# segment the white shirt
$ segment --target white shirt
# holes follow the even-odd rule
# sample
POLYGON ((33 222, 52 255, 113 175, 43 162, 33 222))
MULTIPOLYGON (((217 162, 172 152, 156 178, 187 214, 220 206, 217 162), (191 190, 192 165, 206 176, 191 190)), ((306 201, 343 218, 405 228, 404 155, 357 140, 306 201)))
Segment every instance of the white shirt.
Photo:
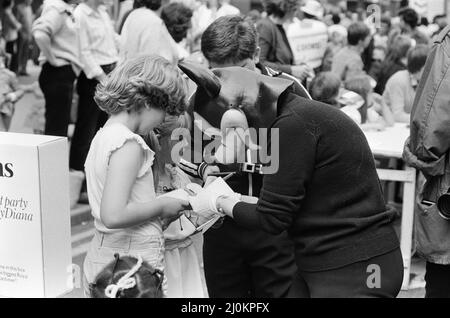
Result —
MULTIPOLYGON (((56 59, 54 66, 58 67, 71 64, 76 74, 79 74, 81 67, 81 63, 79 55, 78 39, 77 36, 75 19, 73 13, 73 8, 68 4, 61 0, 45 0, 44 2, 41 16, 34 22, 32 31, 33 35, 37 31, 45 33, 51 38, 51 49, 56 59)), ((42 53, 39 59, 42 63, 46 61, 45 57, 42 53)))
POLYGON ((316 68, 321 66, 324 54, 327 46, 328 38, 328 27, 322 22, 316 20, 308 19, 300 20, 294 17, 294 21, 286 27, 286 33, 294 55, 295 64, 305 63, 312 68, 316 68))
POLYGON ((156 199, 156 195, 152 167, 155 153, 148 147, 143 139, 139 135, 135 134, 122 124, 118 123, 112 123, 101 128, 93 139, 85 164, 86 179, 89 201, 96 229, 104 233, 124 231, 131 231, 135 233, 146 235, 162 235, 162 229, 160 220, 156 217, 140 225, 125 229, 113 230, 107 228, 102 222, 100 212, 104 188, 108 172, 110 158, 112 154, 130 140, 137 142, 141 147, 144 153, 145 158, 143 163, 139 170, 137 178, 134 183, 130 193, 129 202, 142 203, 149 202, 156 199))
POLYGON ((118 61, 119 37, 114 30, 112 22, 104 6, 98 7, 98 10, 94 10, 85 3, 82 3, 73 11, 77 21, 77 26, 79 37, 80 58, 83 65, 83 69, 87 78, 91 79, 104 73, 100 66, 114 63, 118 61))
POLYGON ((240 14, 240 10, 238 8, 231 5, 227 3, 224 3, 217 11, 216 19, 224 16, 233 15, 238 15, 240 14))
POLYGON ((140 8, 131 12, 123 26, 122 33, 122 49, 120 53, 120 56, 122 60, 133 58, 145 54, 155 54, 164 57, 170 62, 174 64, 178 62, 178 56, 175 42, 169 33, 162 19, 152 10, 145 8, 140 8))

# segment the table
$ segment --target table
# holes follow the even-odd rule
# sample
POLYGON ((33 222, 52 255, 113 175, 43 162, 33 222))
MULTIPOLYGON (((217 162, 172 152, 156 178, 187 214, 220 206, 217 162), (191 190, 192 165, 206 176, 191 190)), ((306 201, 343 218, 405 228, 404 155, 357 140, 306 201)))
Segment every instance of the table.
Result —
MULTIPOLYGON (((416 172, 415 168, 405 166, 404 170, 377 169, 380 180, 395 181, 404 183, 403 196, 403 201, 401 227, 401 251, 403 256, 404 270, 404 275, 402 289, 405 290, 409 288, 409 283, 411 260, 411 255, 415 200, 416 172)), ((399 123, 380 132, 375 131, 365 132, 369 145, 374 155, 391 158, 401 159, 405 142, 410 133, 409 125, 399 123)))

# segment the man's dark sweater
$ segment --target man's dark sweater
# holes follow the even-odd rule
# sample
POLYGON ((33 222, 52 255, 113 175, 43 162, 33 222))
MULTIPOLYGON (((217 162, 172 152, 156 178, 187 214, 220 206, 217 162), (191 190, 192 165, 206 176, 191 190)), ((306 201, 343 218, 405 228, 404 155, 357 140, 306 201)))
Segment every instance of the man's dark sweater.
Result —
POLYGON ((288 94, 279 104, 284 105, 272 128, 279 128, 279 171, 272 175, 265 175, 258 204, 254 205, 241 202, 236 205, 233 211, 234 217, 237 223, 250 228, 261 228, 270 233, 280 233, 287 229, 296 246, 296 258, 300 271, 317 271, 333 269, 384 254, 399 247, 398 239, 391 225, 395 212, 387 210, 377 174, 373 156, 363 133, 357 125, 341 111, 327 105, 288 94))

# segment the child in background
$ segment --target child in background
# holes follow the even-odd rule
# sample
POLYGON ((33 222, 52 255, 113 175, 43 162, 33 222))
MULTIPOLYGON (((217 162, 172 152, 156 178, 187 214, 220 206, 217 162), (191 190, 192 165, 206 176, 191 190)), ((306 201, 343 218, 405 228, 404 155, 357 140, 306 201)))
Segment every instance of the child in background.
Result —
POLYGON ((339 77, 335 73, 329 72, 320 73, 311 81, 309 89, 312 99, 321 102, 334 106, 338 107, 337 98, 338 98, 341 86, 341 81, 339 77))
POLYGON ((120 258, 119 254, 114 254, 115 260, 108 264, 89 287, 92 298, 163 298, 162 286, 164 274, 147 263, 143 261, 142 257, 138 256, 137 258, 127 256, 120 258))
MULTIPOLYGON (((95 99, 100 108, 109 114, 110 118, 93 139, 85 165, 88 196, 96 230, 84 263, 84 271, 85 293, 90 296, 89 285, 117 253, 129 255, 141 255, 144 261, 160 271, 164 272, 164 243, 162 219, 171 220, 178 217, 181 212, 189 207, 189 202, 171 198, 156 198, 156 194, 152 169, 154 154, 140 135, 146 135, 162 123, 166 114, 177 115, 184 111, 186 103, 186 84, 178 69, 163 58, 155 55, 139 57, 123 62, 97 88, 95 99)), ((166 293, 167 286, 163 282, 163 292, 166 293)))
POLYGON ((380 95, 374 93, 369 76, 365 75, 361 75, 348 79, 344 85, 346 89, 360 95, 364 100, 364 104, 359 109, 361 116, 361 122, 358 123, 363 130, 382 130, 387 126, 392 126, 394 123, 394 119, 393 114, 380 95))
POLYGON ((329 41, 326 48, 322 62, 322 72, 326 72, 331 71, 332 64, 334 55, 346 45, 347 41, 347 29, 341 25, 336 24, 328 28, 329 37, 329 41))
MULTIPOLYGON (((190 227, 187 218, 181 217, 178 221, 172 222, 164 232, 165 242, 165 274, 168 286, 167 297, 172 298, 206 298, 206 287, 204 284, 204 274, 199 261, 201 254, 201 249, 196 249, 196 246, 202 246, 203 238, 202 234, 194 232, 195 227, 190 227)), ((158 144, 151 147, 156 150, 155 170, 155 177, 157 185, 157 195, 162 195, 168 192, 179 189, 185 189, 188 184, 192 183, 187 174, 182 171, 172 160, 171 153, 173 147, 179 140, 171 140, 171 135, 174 130, 178 128, 189 129, 188 121, 184 115, 178 116, 166 116, 164 123, 157 128, 158 140, 158 144)))
POLYGON ((33 90, 33 85, 24 86, 20 86, 17 77, 15 73, 6 68, 6 56, 5 52, 0 51, 0 131, 7 131, 9 130, 12 118, 15 108, 15 104, 24 94, 26 92, 33 90))

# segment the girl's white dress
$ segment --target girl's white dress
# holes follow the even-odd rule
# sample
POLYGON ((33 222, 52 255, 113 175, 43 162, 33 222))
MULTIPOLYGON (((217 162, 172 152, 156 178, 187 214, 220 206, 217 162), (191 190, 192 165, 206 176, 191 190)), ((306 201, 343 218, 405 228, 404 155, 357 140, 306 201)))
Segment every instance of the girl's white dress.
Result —
MULTIPOLYGON (((165 274, 167 278, 167 297, 172 298, 206 298, 207 294, 202 265, 202 251, 203 237, 201 233, 195 234, 189 237, 182 231, 182 224, 178 220, 171 223, 168 228, 164 231, 165 243, 165 252, 164 256, 165 262, 165 274)), ((161 182, 158 185, 157 194, 160 195, 172 190, 183 188, 191 182, 186 174, 178 168, 170 165, 166 165, 166 170, 170 176, 170 184, 165 184, 161 182)))
MULTIPOLYGON (((114 123, 104 127, 97 133, 92 142, 85 165, 88 195, 95 227, 95 233, 84 262, 84 287, 86 295, 90 296, 89 284, 94 283, 97 276, 106 266, 114 260, 114 254, 117 253, 121 256, 129 255, 134 256, 140 255, 147 263, 154 267, 164 271, 164 237, 160 218, 154 218, 142 224, 128 228, 115 230, 108 229, 103 223, 100 216, 100 210, 103 191, 109 167, 109 162, 111 155, 128 141, 135 141, 141 146, 145 156, 145 160, 139 170, 138 175, 130 194, 129 202, 144 203, 156 199, 156 194, 152 167, 154 159, 154 153, 140 136, 135 134, 122 124, 114 123)), ((167 283, 165 278, 163 285, 163 291, 166 296, 167 283)))

